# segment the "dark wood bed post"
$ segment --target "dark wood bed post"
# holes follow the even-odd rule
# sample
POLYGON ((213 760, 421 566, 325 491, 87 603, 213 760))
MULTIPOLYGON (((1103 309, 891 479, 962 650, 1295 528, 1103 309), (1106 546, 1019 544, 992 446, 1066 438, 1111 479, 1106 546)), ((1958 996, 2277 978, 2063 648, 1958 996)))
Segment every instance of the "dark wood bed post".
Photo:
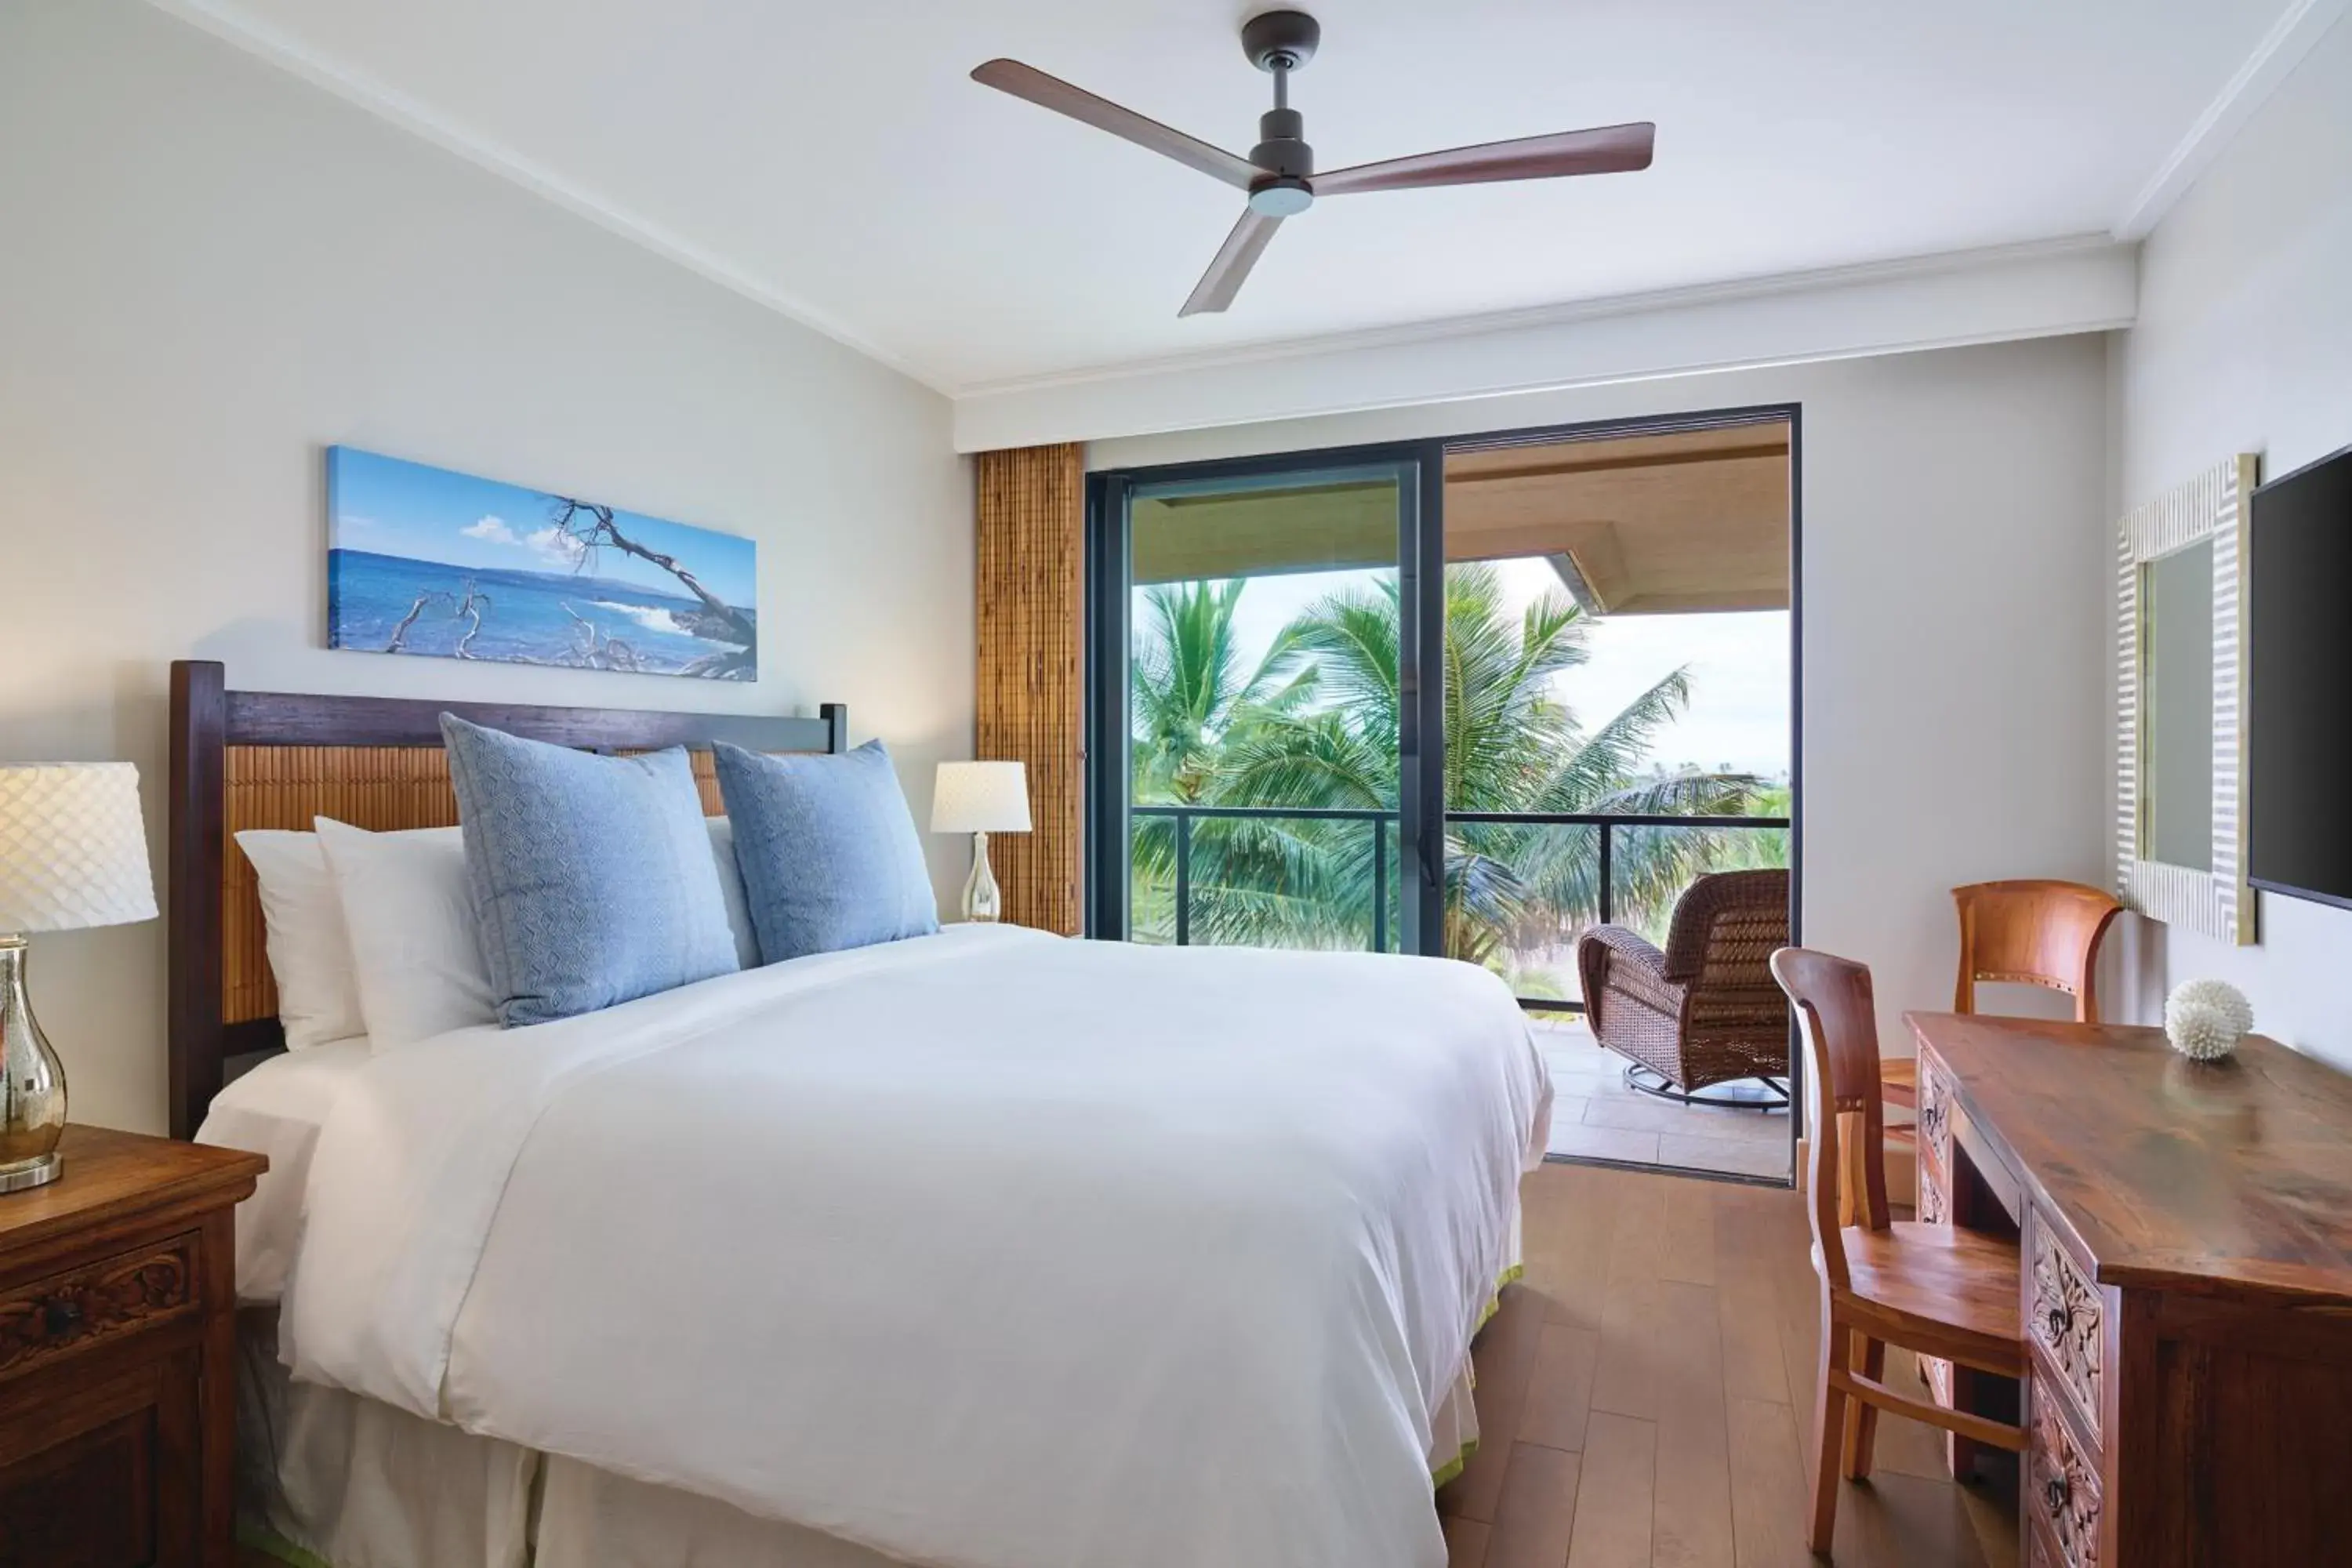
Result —
POLYGON ((848 739, 848 710, 845 703, 822 703, 819 710, 820 717, 826 725, 828 739, 827 750, 830 753, 838 754, 846 752, 850 749, 848 739))
POLYGON ((217 910, 222 889, 226 706, 224 665, 215 661, 174 660, 171 671, 167 847, 168 911, 167 1016, 171 1136, 192 1139, 212 1098, 221 1087, 223 1065, 223 973, 221 924, 217 910))

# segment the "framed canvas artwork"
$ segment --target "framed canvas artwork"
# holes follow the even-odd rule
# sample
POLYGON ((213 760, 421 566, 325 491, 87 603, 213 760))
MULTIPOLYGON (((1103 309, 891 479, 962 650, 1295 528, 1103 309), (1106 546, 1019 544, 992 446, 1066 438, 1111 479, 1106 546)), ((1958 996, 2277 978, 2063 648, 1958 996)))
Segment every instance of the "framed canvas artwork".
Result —
POLYGON ((749 681, 757 677, 756 546, 750 539, 637 514, 596 502, 470 476, 339 445, 327 451, 329 528, 329 647, 342 649, 749 681))

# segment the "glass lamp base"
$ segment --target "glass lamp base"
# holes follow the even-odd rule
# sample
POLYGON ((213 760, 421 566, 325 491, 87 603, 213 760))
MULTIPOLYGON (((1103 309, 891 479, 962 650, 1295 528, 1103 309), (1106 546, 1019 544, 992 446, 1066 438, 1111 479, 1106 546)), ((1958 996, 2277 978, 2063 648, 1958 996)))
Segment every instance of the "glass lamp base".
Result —
POLYGON ((55 1181, 61 1173, 62 1161, 59 1155, 52 1152, 31 1160, 6 1166, 0 1166, 0 1194, 40 1186, 55 1181))
POLYGON ((967 922, 993 923, 1001 918, 1001 893, 988 858, 988 834, 976 831, 974 837, 973 863, 963 893, 962 912, 967 922))

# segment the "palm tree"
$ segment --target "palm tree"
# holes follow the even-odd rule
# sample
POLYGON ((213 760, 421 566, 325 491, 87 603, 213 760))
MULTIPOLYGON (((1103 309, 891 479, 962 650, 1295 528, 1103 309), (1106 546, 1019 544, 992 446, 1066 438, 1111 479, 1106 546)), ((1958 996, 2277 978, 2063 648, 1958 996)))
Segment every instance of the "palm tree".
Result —
MULTIPOLYGON (((1588 659, 1585 617, 1564 595, 1548 595, 1511 617, 1496 571, 1475 563, 1448 569, 1444 652, 1447 805, 1454 812, 1714 815, 1742 811, 1762 781, 1732 772, 1639 773, 1653 738, 1688 701, 1687 672, 1668 675, 1605 723, 1588 731, 1555 694, 1551 678, 1588 659)), ((1215 805, 1393 809, 1397 796, 1399 599, 1394 584, 1328 596, 1292 622, 1248 682, 1241 684, 1213 743, 1187 752, 1190 799, 1215 805)), ((1193 848, 1194 929, 1207 939, 1285 945, 1361 945, 1369 937, 1374 850, 1366 823, 1290 819, 1200 824, 1193 848)), ((1597 828, 1456 822, 1448 830, 1445 862, 1446 952, 1502 969, 1516 952, 1561 944, 1599 912, 1597 828)), ((1622 915, 1654 917, 1724 850, 1727 835, 1703 827, 1614 829, 1612 904, 1622 915)), ((1231 639, 1231 610, 1241 585, 1229 584, 1198 623, 1159 616, 1167 651, 1136 663, 1139 756, 1150 715, 1163 711, 1177 637, 1192 637, 1205 651, 1231 639)), ((1159 884, 1163 868, 1138 844, 1138 887, 1159 884)))
MULTIPOLYGON (((1286 642, 1280 637, 1255 670, 1244 671, 1234 631, 1234 614, 1246 580, 1152 585, 1142 592, 1131 674, 1131 798, 1139 804, 1210 804, 1224 748, 1277 716, 1295 712, 1311 698, 1318 675, 1313 668, 1284 668, 1286 642)), ((1303 884, 1284 870, 1284 836, 1274 824, 1223 820, 1197 824, 1192 831, 1193 924, 1205 941, 1247 941, 1251 932, 1283 931, 1297 935, 1328 926, 1327 912, 1349 908, 1342 889, 1303 884)), ((1145 940, 1173 941, 1178 826, 1169 817, 1144 816, 1133 824, 1131 933, 1145 940)))

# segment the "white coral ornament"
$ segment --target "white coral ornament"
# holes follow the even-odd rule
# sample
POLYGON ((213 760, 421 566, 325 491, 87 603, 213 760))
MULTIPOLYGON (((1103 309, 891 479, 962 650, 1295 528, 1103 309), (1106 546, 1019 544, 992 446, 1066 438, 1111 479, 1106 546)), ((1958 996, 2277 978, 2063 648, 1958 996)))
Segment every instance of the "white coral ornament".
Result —
POLYGON ((2181 1056, 2206 1062, 2229 1056, 2253 1025, 2252 1008, 2243 994, 2225 982, 2209 979, 2186 982, 2172 992, 2166 1005, 2165 1027, 2170 1044, 2181 1056))

